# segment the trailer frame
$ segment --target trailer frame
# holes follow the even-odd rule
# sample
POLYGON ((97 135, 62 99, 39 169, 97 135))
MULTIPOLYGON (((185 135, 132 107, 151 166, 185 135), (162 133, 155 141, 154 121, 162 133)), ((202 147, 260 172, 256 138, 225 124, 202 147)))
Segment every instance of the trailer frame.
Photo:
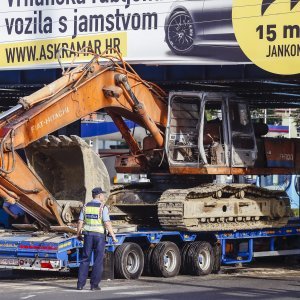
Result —
MULTIPOLYGON (((287 255, 300 255, 300 225, 299 220, 281 228, 209 232, 188 232, 153 230, 142 230, 134 232, 118 233, 116 235, 118 242, 114 244, 111 237, 107 237, 106 254, 106 269, 109 278, 113 277, 114 261, 114 253, 119 246, 128 243, 133 243, 138 245, 144 250, 150 247, 155 247, 160 243, 168 241, 176 244, 180 250, 185 244, 202 241, 219 246, 221 250, 220 257, 220 262, 224 265, 230 265, 240 263, 250 263, 254 258, 287 255), (261 251, 257 250, 262 247, 261 251)), ((79 267, 83 242, 78 240, 76 236, 68 236, 67 234, 55 233, 31 233, 8 230, 3 230, 0 234, 0 269, 36 270, 47 271, 58 271, 65 272, 79 267)), ((93 256, 90 264, 93 265, 93 256)))

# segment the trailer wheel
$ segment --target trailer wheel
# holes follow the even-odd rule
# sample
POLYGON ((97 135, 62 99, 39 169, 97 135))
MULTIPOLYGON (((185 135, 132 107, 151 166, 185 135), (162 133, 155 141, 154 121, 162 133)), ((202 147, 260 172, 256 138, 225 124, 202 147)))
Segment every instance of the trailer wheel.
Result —
POLYGON ((188 242, 186 243, 185 243, 181 250, 181 266, 180 273, 185 275, 188 274, 187 261, 187 253, 192 243, 188 242))
POLYGON ((218 243, 216 243, 213 248, 214 254, 214 263, 212 273, 217 274, 218 274, 221 268, 221 264, 222 252, 221 245, 218 243))
POLYGON ((151 256, 152 268, 154 275, 158 276, 167 277, 165 278, 172 277, 178 275, 180 269, 181 261, 180 253, 179 249, 175 243, 171 242, 161 242, 156 245, 153 251, 151 256))
POLYGON ((151 276, 153 273, 152 268, 152 264, 151 260, 153 249, 154 251, 154 247, 153 245, 144 251, 144 266, 143 275, 147 276, 151 276))
POLYGON ((214 254, 212 246, 207 242, 193 242, 189 248, 187 253, 186 262, 187 262, 186 267, 189 271, 189 274, 199 276, 203 275, 207 275, 211 273, 213 269, 214 263, 214 254))
POLYGON ((143 271, 144 263, 144 256, 142 250, 140 246, 134 243, 125 243, 117 247, 115 251, 115 274, 117 278, 126 279, 135 279, 139 278, 143 271))

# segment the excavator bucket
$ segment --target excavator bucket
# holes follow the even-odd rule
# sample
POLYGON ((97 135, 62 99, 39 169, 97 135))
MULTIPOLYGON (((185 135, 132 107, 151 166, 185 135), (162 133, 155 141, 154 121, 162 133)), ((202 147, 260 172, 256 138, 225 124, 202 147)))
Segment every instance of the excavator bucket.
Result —
POLYGON ((39 140, 33 143, 25 149, 26 156, 28 164, 35 174, 40 178, 44 185, 58 202, 62 209, 62 218, 67 223, 72 222, 78 216, 80 209, 87 201, 91 200, 92 195, 91 192, 94 187, 102 187, 105 191, 109 192, 110 188, 110 182, 107 170, 99 155, 92 150, 84 140, 77 136, 72 136, 68 137, 63 135, 58 137, 49 135, 48 137, 39 140))

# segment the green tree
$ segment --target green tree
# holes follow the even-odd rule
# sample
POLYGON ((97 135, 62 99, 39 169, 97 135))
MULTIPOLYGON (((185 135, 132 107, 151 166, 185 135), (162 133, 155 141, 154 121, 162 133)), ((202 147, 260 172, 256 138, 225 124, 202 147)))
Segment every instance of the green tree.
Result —
POLYGON ((298 108, 296 109, 291 112, 291 116, 293 119, 293 121, 297 128, 300 127, 300 108, 298 108))

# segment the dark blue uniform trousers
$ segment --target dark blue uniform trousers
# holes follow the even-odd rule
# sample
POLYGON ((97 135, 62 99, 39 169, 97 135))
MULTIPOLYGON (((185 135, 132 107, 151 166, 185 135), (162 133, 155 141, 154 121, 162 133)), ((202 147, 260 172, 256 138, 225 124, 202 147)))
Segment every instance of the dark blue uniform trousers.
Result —
POLYGON ((92 271, 90 283, 91 287, 95 287, 99 285, 101 278, 103 270, 103 262, 105 247, 105 234, 89 233, 84 233, 84 242, 82 259, 80 264, 78 276, 78 280, 77 287, 84 287, 88 276, 89 267, 91 259, 92 252, 94 252, 94 263, 92 271))

